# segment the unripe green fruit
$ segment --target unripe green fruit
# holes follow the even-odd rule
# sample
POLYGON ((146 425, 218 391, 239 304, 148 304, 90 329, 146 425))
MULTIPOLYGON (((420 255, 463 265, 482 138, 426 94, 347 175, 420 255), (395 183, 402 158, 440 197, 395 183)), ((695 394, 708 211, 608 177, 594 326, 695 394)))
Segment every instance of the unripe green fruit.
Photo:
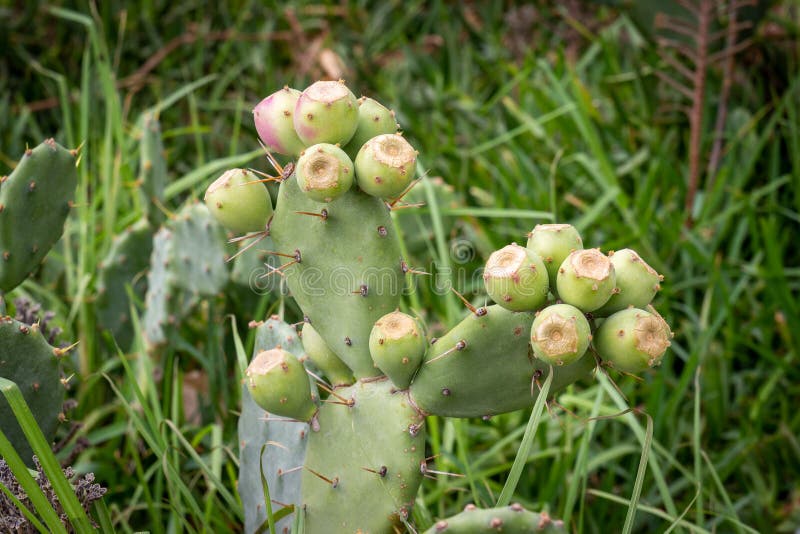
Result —
POLYGON ((345 152, 335 145, 321 143, 310 147, 303 151, 297 162, 295 171, 300 189, 311 199, 318 202, 330 202, 343 194, 350 189, 354 180, 353 164, 345 152))
POLYGON ((531 311, 539 308, 546 302, 548 291, 548 278, 546 269, 540 257, 532 251, 513 243, 491 254, 486 264, 483 275, 486 291, 495 303, 509 310, 516 311, 531 311))
POLYGON ((358 98, 358 125, 355 133, 350 141, 344 148, 345 152, 354 160, 362 146, 372 138, 382 134, 391 134, 396 133, 399 128, 395 117, 395 113, 373 99, 365 97, 358 98))
POLYGON ((307 355, 318 369, 324 373, 333 386, 337 386, 350 385, 355 381, 351 370, 329 347, 310 323, 304 323, 301 332, 303 347, 307 355))
POLYGON ((295 131, 293 117, 296 105, 301 94, 298 90, 286 87, 263 99, 253 110, 255 125, 259 136, 266 147, 271 151, 286 155, 297 156, 306 146, 295 131))
POLYGON ((427 344, 423 330, 418 320, 402 312, 396 311, 385 315, 376 322, 370 334, 369 345, 371 355, 378 368, 387 375, 398 388, 407 389, 415 373, 421 362, 427 348, 427 344))
POLYGON ((619 251, 609 253, 610 259, 614 267, 616 278, 616 284, 619 292, 613 294, 607 303, 594 313, 598 316, 607 316, 629 307, 644 308, 651 302, 660 287, 659 283, 663 278, 634 251, 630 249, 624 249, 619 251))
POLYGON ((635 308, 629 308, 618 312, 605 319, 596 330, 593 343, 601 359, 615 369, 629 373, 638 373, 661 363, 663 355, 670 344, 671 332, 669 326, 658 314, 635 308))
POLYGON ((301 141, 308 145, 323 143, 346 145, 354 135, 358 125, 358 104, 356 98, 342 81, 318 81, 305 89, 299 97, 294 111, 293 122, 295 130, 301 141))
POLYGON ((609 258, 596 249, 573 251, 561 265, 557 277, 557 290, 559 298, 564 302, 575 306, 584 312, 591 312, 598 309, 605 304, 616 290, 616 280, 613 266, 609 258))
POLYGON ((531 344, 536 357, 553 365, 568 365, 576 361, 585 354, 592 336, 589 323, 582 312, 576 307, 566 304, 555 304, 538 312, 532 326, 531 333, 531 344))
POLYGON ((245 374, 245 382, 254 401, 263 409, 273 414, 307 422, 313 417, 317 410, 316 406, 312 400, 308 377, 304 367, 294 355, 279 348, 259 352, 247 368, 245 374))
POLYGON ((555 294, 557 276, 559 267, 572 251, 583 249, 582 239, 577 231, 571 224, 540 224, 535 226, 528 236, 527 248, 535 252, 542 258, 548 273, 551 289, 555 294))
POLYGON ((273 214, 273 209, 269 193, 262 183, 257 183, 258 178, 251 172, 244 169, 231 169, 224 173, 207 188, 204 200, 210 212, 217 221, 230 231, 239 234, 264 231, 269 220, 273 214))
POLYGON ((358 185, 363 191, 373 196, 386 199, 398 197, 409 185, 413 180, 416 170, 416 151, 400 134, 384 134, 372 138, 363 145, 359 151, 355 161, 356 177, 358 185))

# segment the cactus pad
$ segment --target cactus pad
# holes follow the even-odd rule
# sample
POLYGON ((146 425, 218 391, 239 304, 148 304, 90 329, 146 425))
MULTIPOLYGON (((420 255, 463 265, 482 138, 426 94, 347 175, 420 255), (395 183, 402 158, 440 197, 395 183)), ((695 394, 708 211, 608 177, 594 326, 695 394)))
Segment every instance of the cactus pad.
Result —
POLYGON ((563 521, 551 519, 545 512, 537 513, 528 511, 518 504, 513 504, 507 507, 487 509, 478 509, 473 505, 469 505, 460 513, 445 520, 441 520, 423 534, 437 534, 441 533, 454 534, 485 534, 496 533, 519 534, 565 534, 569 531, 564 527, 563 521))
POLYGON ((325 207, 325 217, 313 217, 306 213, 321 212, 319 204, 307 198, 298 186, 296 178, 292 176, 281 184, 277 205, 271 227, 272 238, 279 252, 295 255, 301 261, 284 269, 288 287, 299 306, 328 345, 353 371, 357 378, 379 374, 370 357, 368 341, 372 326, 382 316, 398 307, 402 285, 401 258, 399 245, 388 210, 380 200, 352 189, 325 207))
MULTIPOLYGON (((28 326, 9 317, 0 317, 0 376, 16 383, 29 407, 47 439, 52 439, 59 423, 59 417, 62 412, 65 390, 60 380, 58 356, 62 352, 48 344, 37 325, 28 326)), ((28 464, 32 465, 32 451, 25 437, 4 397, 0 396, 0 428, 20 455, 28 464)))
POLYGON ((76 152, 67 150, 50 139, 26 151, 15 170, 9 176, 0 178, 0 292, 8 292, 22 282, 38 265, 60 237, 73 200, 78 177, 75 164, 76 152))

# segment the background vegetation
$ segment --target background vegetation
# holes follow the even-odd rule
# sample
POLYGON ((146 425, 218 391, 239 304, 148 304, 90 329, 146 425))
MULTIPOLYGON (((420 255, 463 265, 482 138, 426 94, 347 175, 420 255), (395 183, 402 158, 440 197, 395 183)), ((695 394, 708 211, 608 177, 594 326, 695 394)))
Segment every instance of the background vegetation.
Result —
MULTIPOLYGON (((248 347, 247 322, 277 311, 296 321, 298 311, 278 297, 232 290, 209 301, 181 330, 181 342, 160 359, 120 354, 111 338, 98 328, 94 303, 97 268, 115 236, 139 217, 137 120, 144 110, 157 109, 164 132, 171 181, 167 211, 200 197, 207 183, 228 166, 247 165, 267 171, 249 113, 258 100, 285 84, 301 88, 319 77, 344 79, 355 90, 391 105, 429 174, 452 186, 452 201, 397 213, 408 243, 419 243, 422 268, 444 279, 480 266, 491 250, 524 237, 537 221, 575 223, 588 245, 636 249, 667 278, 657 304, 677 335, 663 366, 640 382, 614 374, 619 391, 604 379, 568 390, 553 403, 513 499, 566 520, 575 531, 600 532, 624 523, 643 451, 649 456, 634 524, 636 531, 794 531, 800 528, 800 369, 797 350, 800 333, 800 93, 797 3, 786 0, 740 16, 751 22, 726 49, 724 35, 709 52, 737 51, 734 60, 700 66, 706 77, 704 92, 681 68, 698 71, 681 49, 696 50, 696 34, 659 44, 652 9, 574 1, 490 2, 230 2, 226 8, 196 1, 152 2, 70 2, 0 6, 0 174, 7 174, 25 148, 52 136, 67 146, 83 145, 77 206, 64 237, 37 274, 7 298, 26 296, 55 311, 63 342, 81 341, 74 354, 71 396, 78 402, 61 434, 72 436, 58 457, 109 488, 105 500, 114 527, 121 531, 236 531, 243 517, 236 493, 238 382, 232 328, 235 324, 248 347), (692 175, 698 179, 697 191, 686 210, 692 175)), ((431 442, 438 469, 467 475, 425 481, 414 513, 420 527, 471 502, 493 504, 518 450, 529 413, 515 413, 484 420, 430 420, 431 442)), ((407 301, 441 331, 461 318, 462 306, 423 280, 407 301)), ((466 277, 453 280, 457 289, 482 303, 481 288, 466 277)), ((713 16, 723 30, 731 14, 721 7, 713 16)))

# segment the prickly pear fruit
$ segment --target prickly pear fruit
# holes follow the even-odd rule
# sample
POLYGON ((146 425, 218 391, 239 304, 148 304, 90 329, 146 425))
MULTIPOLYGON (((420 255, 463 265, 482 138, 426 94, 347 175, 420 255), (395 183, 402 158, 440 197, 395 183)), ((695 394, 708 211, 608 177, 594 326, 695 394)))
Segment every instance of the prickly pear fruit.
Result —
POLYGON ((635 308, 645 308, 652 300, 660 287, 659 283, 663 278, 632 249, 624 249, 619 251, 609 253, 610 259, 614 267, 617 285, 619 292, 613 294, 607 303, 594 313, 598 316, 607 316, 631 306, 635 308))
POLYGON ((361 147, 355 160, 356 178, 359 187, 365 192, 373 196, 386 199, 398 197, 410 184, 415 176, 417 151, 400 134, 384 134, 372 138, 361 147))
POLYGON ((351 188, 354 178, 353 163, 344 151, 332 144, 322 143, 311 146, 302 152, 296 166, 296 175, 299 187, 308 197, 317 202, 330 202, 339 197, 351 188))
POLYGON ((487 509, 479 509, 473 505, 467 505, 463 512, 444 520, 440 520, 423 534, 431 534, 445 533, 450 534, 489 534, 497 532, 511 534, 567 534, 563 521, 551 519, 546 512, 536 513, 526 510, 519 504, 513 504, 507 507, 487 509))
POLYGON ((33 149, 26 150, 15 170, 8 176, 0 177, 0 292, 7 292, 19 285, 38 265, 60 237, 73 200, 78 178, 75 163, 77 152, 68 150, 58 144, 52 139, 48 139, 33 149))
POLYGON ((296 104, 293 119, 294 128, 301 140, 308 146, 321 143, 338 144, 342 146, 346 145, 353 136, 358 126, 358 102, 353 94, 342 81, 319 81, 306 88, 300 95, 296 104))
MULTIPOLYGON (((27 325, 6 316, 0 318, 0 375, 16 383, 48 441, 54 437, 62 412, 65 393, 65 389, 60 380, 59 359, 66 351, 49 345, 37 324, 27 325)), ((0 429, 28 465, 32 465, 32 450, 22 430, 16 420, 4 396, 0 395, 0 429)))
POLYGON ((507 309, 514 311, 531 311, 540 308, 546 301, 549 287, 547 271, 541 258, 534 252, 516 244, 512 244, 492 253, 486 264, 483 275, 484 284, 487 292, 494 302, 507 309))
POLYGON ((283 89, 279 90, 260 101, 253 110, 255 127, 260 138, 268 150, 281 154, 291 156, 297 156, 306 146, 295 131, 293 118, 297 102, 302 92, 285 85, 283 89))
POLYGON ((210 212, 218 222, 230 231, 239 234, 263 231, 273 213, 272 205, 269 193, 262 183, 257 183, 258 178, 251 172, 245 169, 231 169, 224 173, 208 187, 204 200, 210 212))
POLYGON ((373 99, 365 97, 358 98, 358 126, 355 133, 350 141, 344 148, 344 149, 352 159, 355 159, 361 147, 372 138, 382 134, 393 134, 399 129, 394 112, 388 109, 378 102, 373 99))
POLYGON ((594 346, 602 360, 614 368, 627 373, 638 373, 661 363, 662 357, 670 345, 671 331, 666 322, 656 313, 634 308, 629 308, 618 312, 605 319, 597 329, 593 340, 594 346))
POLYGON ((347 365, 332 351, 311 324, 306 322, 303 325, 301 334, 303 347, 306 354, 318 369, 323 372, 333 386, 341 386, 353 384, 354 380, 353 373, 347 365))
POLYGON ((377 367, 386 374, 399 389, 406 389, 420 364, 427 348, 427 344, 423 330, 418 320, 402 312, 394 311, 380 318, 375 324, 371 332, 369 340, 370 353, 377 367))
POLYGON ((527 248, 537 253, 543 260, 548 272, 551 289, 555 293, 558 270, 562 263, 573 250, 579 250, 583 249, 582 239, 577 231, 571 224, 540 224, 535 226, 528 236, 527 248))
POLYGON ((295 356, 288 352, 279 348, 263 351, 256 355, 245 372, 245 381, 252 398, 261 408, 274 414, 302 421, 310 421, 318 409, 312 399, 307 375, 303 366, 295 356))
POLYGON ((616 279, 613 265, 608 257, 603 254, 597 248, 573 251, 561 265, 557 277, 557 289, 559 298, 564 302, 575 306, 584 312, 590 312, 598 309, 605 304, 616 290, 616 279))
POLYGON ((590 325, 582 312, 573 306, 566 304, 555 304, 540 311, 534 320, 531 332, 531 343, 535 356, 546 363, 559 366, 568 365, 582 357, 588 348, 591 337, 590 325))

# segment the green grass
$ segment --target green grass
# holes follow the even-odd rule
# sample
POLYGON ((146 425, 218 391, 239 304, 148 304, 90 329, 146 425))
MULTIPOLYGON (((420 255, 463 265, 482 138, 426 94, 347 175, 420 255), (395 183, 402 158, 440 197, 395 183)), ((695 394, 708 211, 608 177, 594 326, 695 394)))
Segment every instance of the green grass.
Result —
MULTIPOLYGON (((665 363, 641 383, 613 374, 618 392, 606 377, 569 388, 548 411, 511 413, 486 421, 431 419, 428 426, 435 469, 468 476, 424 481, 414 513, 421 528, 471 502, 489 506, 510 499, 566 519, 576 532, 605 532, 609 525, 635 532, 792 531, 800 526, 796 480, 800 480, 798 334, 800 330, 800 254, 796 245, 800 222, 800 88, 796 48, 761 39, 756 43, 771 59, 767 76, 743 67, 732 93, 722 163, 713 183, 706 178, 694 209, 695 226, 686 229, 682 210, 686 191, 688 126, 682 118, 666 121, 658 106, 665 96, 653 71, 665 67, 627 19, 602 10, 602 21, 578 38, 558 9, 542 5, 529 50, 515 58, 503 38, 511 35, 503 4, 492 2, 459 9, 446 2, 388 2, 374 5, 363 1, 346 4, 293 2, 302 33, 293 33, 283 5, 248 2, 209 12, 204 4, 149 2, 123 12, 117 2, 105 2, 94 11, 85 7, 31 7, 29 16, 2 17, 4 54, 0 82, 0 166, 9 169, 24 149, 51 135, 69 146, 83 145, 77 204, 63 240, 38 273, 10 296, 28 294, 56 312, 69 340, 80 340, 71 394, 80 402, 71 418, 84 424, 77 433, 92 445, 77 457, 76 471, 91 471, 107 487, 107 519, 117 531, 225 531, 238 529, 243 516, 236 491, 237 461, 238 362, 228 315, 233 313, 246 350, 253 346, 246 322, 277 311, 297 321, 297 310, 290 302, 239 294, 210 301, 182 331, 177 346, 157 360, 121 353, 98 330, 93 300, 97 268, 115 235, 138 217, 136 120, 148 109, 159 109, 170 170, 169 210, 199 194, 227 166, 248 165, 267 171, 248 112, 259 99, 283 84, 301 87, 323 73, 315 62, 303 71, 302 51, 315 37, 343 58, 350 87, 390 104, 420 155, 422 169, 454 186, 459 206, 438 205, 427 181, 425 209, 400 211, 396 218, 409 246, 418 233, 432 238, 413 253, 426 263, 417 266, 481 303, 485 297, 471 275, 496 247, 523 239, 536 222, 556 221, 575 223, 589 246, 636 249, 667 278, 656 305, 677 334, 665 363), (195 22, 198 33, 231 30, 227 38, 187 40, 171 49, 136 87, 129 77, 195 22), (193 371, 208 379, 196 417, 189 419, 183 405, 184 378, 193 371), (464 263, 453 255, 453 242, 469 241, 475 256, 464 263), (31 111, 29 103, 50 98, 56 106, 31 111)), ((438 333, 455 323, 463 312, 456 298, 438 296, 427 276, 418 278, 419 288, 407 301, 438 333)), ((715 114, 719 73, 712 70, 706 109, 715 114)), ((708 120, 703 147, 710 148, 712 119, 708 120)), ((797 33, 795 21, 778 20, 797 33)))

